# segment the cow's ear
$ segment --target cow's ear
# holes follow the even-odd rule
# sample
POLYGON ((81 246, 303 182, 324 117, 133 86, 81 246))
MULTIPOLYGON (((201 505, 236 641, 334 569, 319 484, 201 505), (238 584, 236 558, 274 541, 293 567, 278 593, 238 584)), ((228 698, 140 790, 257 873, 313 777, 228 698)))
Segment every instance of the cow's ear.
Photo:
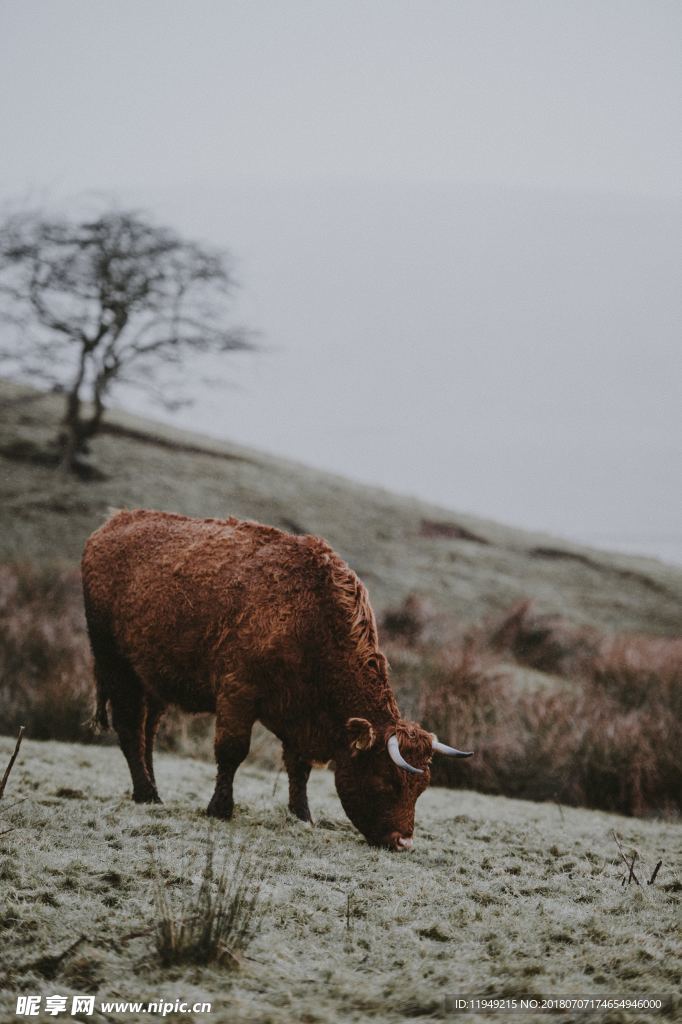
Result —
POLYGON ((367 719, 361 718, 350 718, 347 723, 347 728, 350 740, 350 745, 351 749, 354 753, 370 749, 375 744, 377 737, 376 731, 372 725, 367 719))

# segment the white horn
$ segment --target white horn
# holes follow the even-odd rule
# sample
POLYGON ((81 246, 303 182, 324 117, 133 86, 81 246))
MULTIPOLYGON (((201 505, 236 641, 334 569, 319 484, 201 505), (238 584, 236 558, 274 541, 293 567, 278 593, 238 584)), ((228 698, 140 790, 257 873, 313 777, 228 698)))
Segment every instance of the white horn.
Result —
POLYGON ((400 752, 397 736, 394 734, 387 740, 387 747, 389 755, 394 763, 398 766, 412 773, 419 774, 423 774, 423 770, 412 766, 403 758, 400 752))
POLYGON ((432 743, 432 747, 434 751, 441 753, 447 756, 465 758, 472 756, 474 752, 465 752, 449 746, 440 742, 434 734, 432 743))

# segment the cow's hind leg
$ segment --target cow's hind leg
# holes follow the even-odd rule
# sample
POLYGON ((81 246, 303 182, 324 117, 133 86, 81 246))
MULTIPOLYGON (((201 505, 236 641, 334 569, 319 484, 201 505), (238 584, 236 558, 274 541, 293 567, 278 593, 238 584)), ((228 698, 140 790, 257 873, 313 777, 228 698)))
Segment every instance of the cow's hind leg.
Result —
POLYGON ((142 691, 135 692, 127 691, 124 698, 112 698, 112 721, 119 738, 119 742, 129 767, 133 784, 133 801, 140 803, 161 803, 160 799, 154 783, 148 773, 146 762, 146 742, 145 729, 147 713, 146 703, 142 691))
POLYGON ((226 820, 232 817, 234 807, 233 796, 233 781, 237 768, 246 757, 249 751, 252 728, 256 718, 255 710, 252 700, 238 689, 228 692, 224 691, 218 695, 216 702, 216 728, 214 748, 217 765, 217 777, 215 790, 207 809, 207 815, 226 820))
POLYGON ((94 657, 100 717, 106 719, 105 707, 107 699, 111 704, 113 726, 118 735, 120 746, 128 764, 133 785, 133 799, 137 802, 160 802, 154 783, 148 772, 145 759, 146 751, 145 729, 147 714, 146 700, 140 680, 126 659, 118 653, 113 642, 106 633, 90 628, 90 637, 94 657))
POLYGON ((304 822, 313 822, 308 803, 307 792, 307 783, 310 775, 312 764, 285 744, 283 750, 283 758, 289 781, 289 810, 304 822))

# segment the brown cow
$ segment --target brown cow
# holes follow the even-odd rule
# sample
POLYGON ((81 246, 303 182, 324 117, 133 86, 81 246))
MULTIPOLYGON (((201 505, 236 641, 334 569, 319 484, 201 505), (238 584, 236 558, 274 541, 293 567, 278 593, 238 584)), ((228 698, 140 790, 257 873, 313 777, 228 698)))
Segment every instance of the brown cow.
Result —
POLYGON ((470 756, 442 745, 417 723, 402 720, 389 682, 386 659, 379 649, 375 619, 364 586, 344 561, 320 537, 291 535, 255 522, 193 518, 148 510, 118 511, 86 542, 82 563, 86 618, 94 657, 100 725, 108 727, 107 704, 132 776, 134 801, 159 802, 152 761, 154 739, 163 711, 172 703, 190 712, 216 712, 215 754, 218 768, 216 786, 207 814, 227 820, 233 814, 233 775, 248 753, 252 727, 257 719, 280 738, 289 780, 289 807, 300 819, 311 821, 306 789, 312 763, 334 760, 336 788, 348 817, 372 844, 403 850, 412 846, 415 802, 430 782, 429 766, 434 748, 452 756, 470 756))

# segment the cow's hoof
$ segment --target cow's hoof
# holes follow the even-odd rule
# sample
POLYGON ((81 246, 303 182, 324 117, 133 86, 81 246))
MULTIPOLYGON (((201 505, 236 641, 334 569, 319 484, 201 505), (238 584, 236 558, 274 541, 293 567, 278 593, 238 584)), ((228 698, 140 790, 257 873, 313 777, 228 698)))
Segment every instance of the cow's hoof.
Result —
POLYGON ((314 824, 309 808, 297 808, 289 806, 289 811, 298 819, 305 823, 312 825, 314 824))
POLYGON ((233 803, 229 802, 214 795, 209 803, 206 812, 208 816, 222 820, 228 820, 232 817, 234 808, 233 803))
POLYGON ((156 791, 151 792, 135 793, 134 792, 133 797, 134 802, 145 804, 161 804, 162 800, 161 799, 156 791))

